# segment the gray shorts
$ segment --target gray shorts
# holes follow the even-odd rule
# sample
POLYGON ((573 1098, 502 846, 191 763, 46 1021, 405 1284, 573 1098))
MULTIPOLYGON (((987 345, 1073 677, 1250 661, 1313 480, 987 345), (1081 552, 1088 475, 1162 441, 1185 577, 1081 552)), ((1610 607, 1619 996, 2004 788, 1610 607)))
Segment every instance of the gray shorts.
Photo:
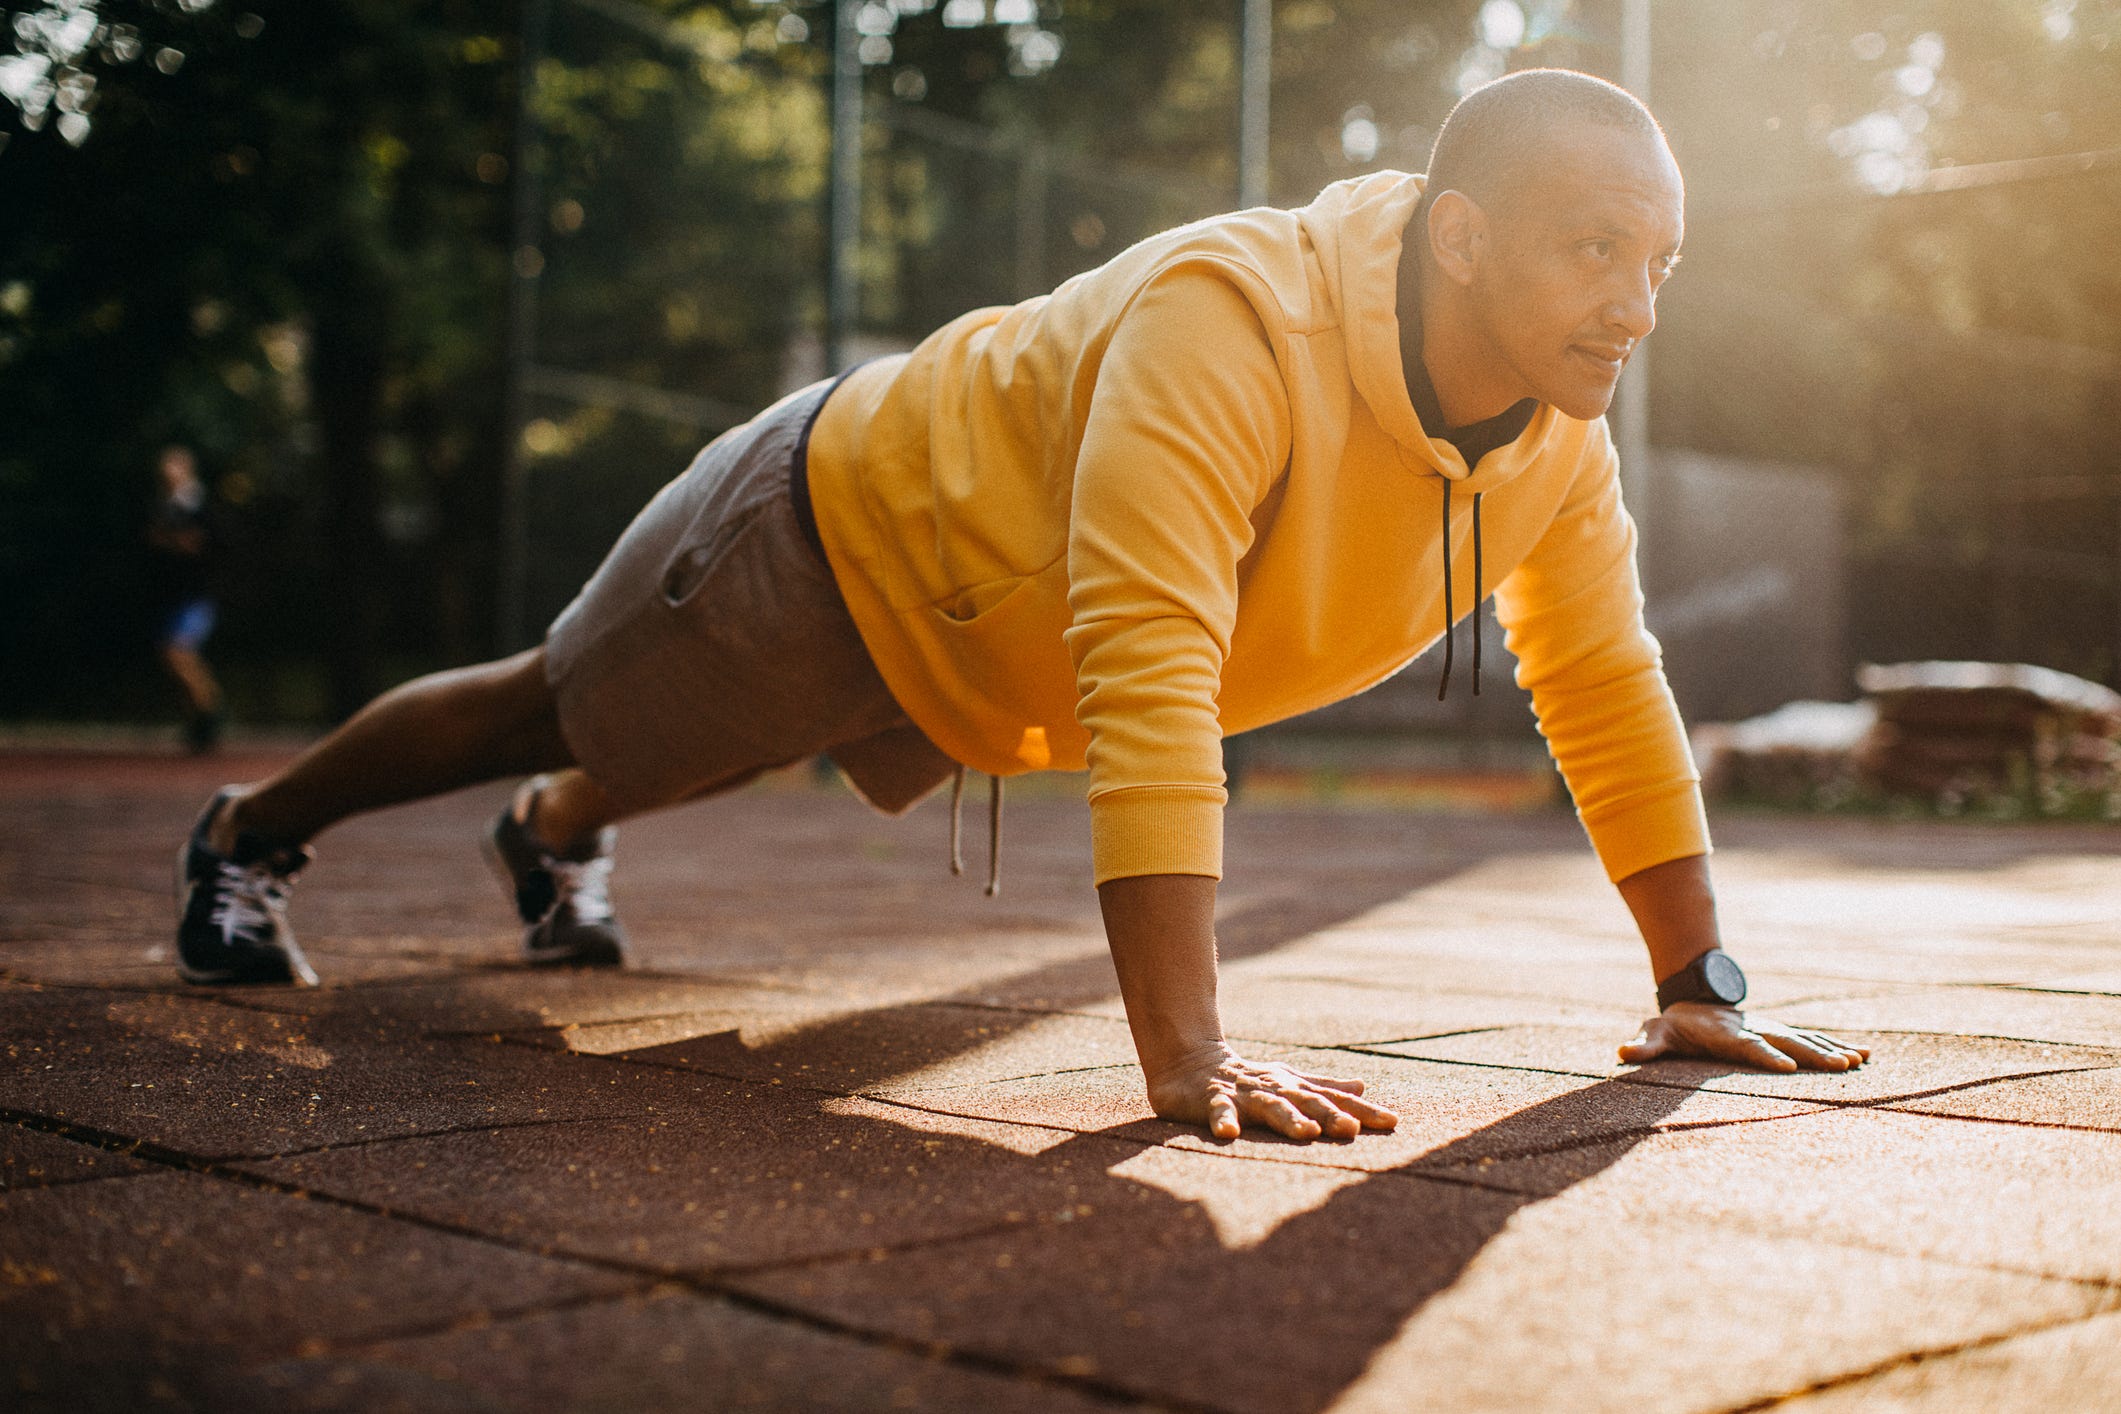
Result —
POLYGON ((790 494, 791 465, 801 436, 830 385, 819 384, 791 396, 713 442, 635 518, 575 600, 553 621, 546 638, 546 674, 555 692, 561 729, 580 766, 626 812, 647 810, 737 786, 763 771, 821 753, 830 754, 866 801, 893 814, 904 810, 951 777, 957 767, 910 722, 878 674, 827 567, 799 528, 790 494))

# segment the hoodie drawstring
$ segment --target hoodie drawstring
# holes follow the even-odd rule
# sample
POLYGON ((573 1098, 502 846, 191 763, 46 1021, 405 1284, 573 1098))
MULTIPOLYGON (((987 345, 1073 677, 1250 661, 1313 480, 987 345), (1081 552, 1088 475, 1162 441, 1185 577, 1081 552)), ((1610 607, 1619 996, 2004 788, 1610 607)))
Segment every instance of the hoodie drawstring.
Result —
POLYGON ((950 871, 954 877, 963 874, 963 864, 961 842, 961 814, 966 768, 961 764, 956 767, 953 778, 950 809, 949 839, 950 871))
MULTIPOLYGON (((984 894, 990 898, 998 896, 1000 888, 999 855, 1003 799, 1002 777, 989 776, 988 838, 988 877, 984 894)), ((962 807, 966 770, 963 765, 958 765, 954 773, 951 798, 949 837, 951 874, 963 874, 962 843, 962 807)))
MULTIPOLYGON (((1457 650, 1451 579, 1451 481, 1444 481, 1444 677, 1436 689, 1436 700, 1443 703, 1451 693, 1451 662, 1457 650)), ((1480 602, 1487 593, 1487 567, 1480 552, 1480 498, 1484 492, 1473 492, 1472 497, 1472 696, 1480 696, 1480 602)), ((986 898, 1001 896, 1001 776, 987 776, 986 781, 986 898)), ((950 780, 950 873, 965 873, 965 768, 961 764, 950 780)))
POLYGON ((988 831, 989 869, 985 895, 990 898, 998 896, 1000 888, 999 850, 1000 846, 1003 797, 1003 777, 989 776, 989 827, 988 831))
MULTIPOLYGON (((1438 694, 1438 701, 1447 699, 1455 652, 1455 622, 1451 543, 1453 482, 1446 477, 1443 481, 1443 575, 1445 632, 1444 639, 1444 660, 1438 694)), ((1472 614, 1472 694, 1479 697, 1482 646, 1481 602, 1484 594, 1483 577, 1484 572, 1480 512, 1482 493, 1474 493, 1473 502, 1474 604, 1472 614)))
POLYGON ((1473 539, 1475 600, 1472 613, 1472 667, 1473 671, 1472 696, 1479 697, 1482 654, 1482 602, 1484 597, 1482 540, 1481 531, 1481 502, 1483 493, 1476 492, 1473 498, 1473 539))

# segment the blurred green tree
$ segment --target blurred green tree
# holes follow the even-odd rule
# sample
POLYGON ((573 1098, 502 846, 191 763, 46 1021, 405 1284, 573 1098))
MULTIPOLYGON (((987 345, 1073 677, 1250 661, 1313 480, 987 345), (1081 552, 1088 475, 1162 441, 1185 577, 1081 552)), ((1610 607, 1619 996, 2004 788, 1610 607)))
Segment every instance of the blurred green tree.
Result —
MULTIPOLYGON (((139 711, 160 689, 137 642, 137 537, 155 444, 197 443, 246 531, 224 643, 251 709, 299 717, 352 707, 386 675, 481 654, 492 640, 513 184, 517 6, 454 0, 25 0, 1 7, 14 48, 0 53, 0 651, 0 714, 139 711)), ((1652 361, 1657 442, 1840 467, 1850 487, 1866 594, 1859 653, 2008 652, 2095 674, 2121 671, 2099 595, 1996 570, 1996 547, 2021 541, 2080 561, 2111 552, 2111 503, 2033 492, 2114 480, 2102 432, 2121 387, 2121 280, 2108 257, 2120 192, 2112 161, 1933 190, 1955 167, 2112 148, 2121 137, 2121 2, 2073 0, 2004 7, 1966 0, 1676 0, 1656 6, 1654 100, 1690 176, 1692 231, 1652 361)), ((537 104, 540 377, 529 423, 536 613, 556 609, 633 509, 721 420, 767 401, 809 366, 790 339, 819 323, 832 5, 823 0, 556 0, 537 104)), ((1035 294, 1151 232, 1234 200, 1239 5, 1097 0, 876 0, 858 10, 869 103, 862 280, 864 332, 903 344, 971 306, 1035 294)), ((1548 62, 1614 73, 1620 0, 1276 0, 1272 200, 1297 205, 1330 180, 1383 166, 1416 169, 1456 95, 1503 70, 1548 62)))
POLYGON ((2109 255, 2121 233, 2121 12, 2111 0, 1998 6, 1973 0, 1924 0, 1887 6, 1855 0, 1750 0, 1657 8, 1655 100, 1690 179, 1687 265, 1669 289, 1653 354, 1655 441, 1839 468, 1847 479, 1859 609, 1851 621, 1854 657, 2022 657, 2096 678, 2121 679, 2121 480, 2103 434, 2121 397, 2121 277, 2109 255))
MULTIPOLYGON (((0 483, 11 510, 0 533, 0 653, 22 670, 0 675, 0 712, 90 712, 148 688, 126 652, 83 652, 125 621, 151 449, 165 439, 195 442, 248 528, 229 645, 267 662, 313 656, 328 664, 327 705, 340 714, 367 698, 395 655, 415 663, 472 656, 490 642, 507 254, 515 10, 461 0, 420 6, 364 0, 54 0, 5 10, 18 52, 0 61, 0 212, 0 483)), ((681 7, 692 56, 678 67, 593 13, 568 11, 540 75, 550 261, 544 358, 758 405, 773 391, 777 349, 815 265, 811 200, 823 168, 813 61, 756 32, 755 6, 736 4, 681 7)), ((315 698, 262 705, 316 710, 315 698)))

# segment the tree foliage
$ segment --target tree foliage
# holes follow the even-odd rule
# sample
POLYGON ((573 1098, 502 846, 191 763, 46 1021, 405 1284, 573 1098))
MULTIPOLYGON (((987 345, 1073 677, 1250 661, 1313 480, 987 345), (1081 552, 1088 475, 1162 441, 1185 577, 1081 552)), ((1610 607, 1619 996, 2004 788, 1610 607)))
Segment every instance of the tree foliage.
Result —
POLYGON ((1653 346, 1655 436, 1663 443, 1834 467, 1846 478, 1854 558, 1853 652, 1859 657, 2023 657, 2097 678, 2121 675, 2121 477, 2103 430, 2121 397, 2121 278, 2109 257, 2121 225, 2121 8, 2107 0, 2000 6, 1969 0, 1916 0, 1889 6, 1802 0, 1661 6, 1655 44, 1662 55, 1720 55, 1719 63, 1661 63, 1654 94, 1690 180, 1688 259, 1668 292, 1653 346), (2088 164, 2057 158, 2105 151, 2088 164))
MULTIPOLYGON (((833 6, 823 0, 556 0, 536 93, 532 171, 515 166, 519 5, 446 0, 23 0, 0 12, 0 659, 0 714, 151 709, 159 691, 145 653, 137 547, 154 447, 171 439, 197 444, 241 531, 221 650, 249 714, 311 716, 348 708, 390 675, 481 654, 492 642, 500 493, 513 197, 535 178, 539 367, 692 398, 699 415, 547 379, 529 410, 535 611, 555 610, 631 512, 731 410, 763 405, 799 373, 820 321, 833 6)), ((1864 576, 1860 652, 2012 654, 2100 675, 2120 670, 2097 564, 2120 514, 2103 430, 2121 387, 2121 281, 2111 261, 2121 170, 2115 163, 1931 191, 1939 173, 2121 145, 2121 4, 2114 0, 1675 0, 1655 6, 1653 96, 1691 181, 1688 254, 1651 349, 1657 441, 1835 468, 1846 480, 1864 576), (2058 576, 2001 568, 2015 543, 2075 567, 2058 576)), ((968 307, 1032 295, 1155 230, 1229 206, 1237 188, 1238 0, 1180 6, 1141 0, 878 0, 860 7, 867 105, 862 322, 871 340, 906 343, 968 307)), ((1416 170, 1456 95, 1507 68, 1551 62, 1615 75, 1621 0, 1275 0, 1271 199, 1296 205, 1333 179, 1384 165, 1416 170)))
MULTIPOLYGON (((328 663, 328 702, 342 713, 365 697, 392 661, 469 657, 490 642, 509 230, 516 12, 463 0, 417 6, 369 0, 58 0, 9 13, 20 52, 0 85, 17 102, 0 160, 0 206, 17 215, 0 234, 0 421, 20 431, 0 447, 0 489, 13 505, 0 558, 9 592, 3 647, 11 659, 68 670, 8 675, 5 709, 78 710, 140 684, 131 563, 153 446, 172 438, 197 444, 246 529, 226 648, 270 662, 328 663), (117 652, 80 653, 130 618, 117 652)), ((812 270, 810 202, 823 162, 810 66, 782 66, 776 44, 747 44, 743 3, 688 13, 695 55, 681 66, 581 14, 557 26, 539 90, 551 276, 542 356, 757 404, 773 390, 777 346, 812 270)), ((293 700, 248 705, 312 712, 323 706, 315 682, 293 700)))

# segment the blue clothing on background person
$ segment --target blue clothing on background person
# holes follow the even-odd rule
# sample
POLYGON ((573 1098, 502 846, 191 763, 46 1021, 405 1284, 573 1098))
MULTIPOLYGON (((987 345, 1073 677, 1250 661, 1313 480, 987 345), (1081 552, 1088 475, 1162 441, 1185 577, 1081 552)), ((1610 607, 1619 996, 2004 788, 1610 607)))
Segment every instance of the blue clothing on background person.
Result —
POLYGON ((157 646, 168 647, 174 646, 197 652, 211 635, 217 621, 217 606, 211 598, 203 596, 178 603, 166 616, 157 636, 157 646))
POLYGON ((151 573, 158 656, 185 694, 189 710, 185 730, 185 743, 194 754, 211 751, 217 744, 226 718, 220 686, 199 652, 217 624, 217 608, 212 594, 215 542, 207 489, 197 475, 195 459, 187 447, 173 446, 163 449, 157 466, 161 487, 146 535, 151 555, 151 573))

